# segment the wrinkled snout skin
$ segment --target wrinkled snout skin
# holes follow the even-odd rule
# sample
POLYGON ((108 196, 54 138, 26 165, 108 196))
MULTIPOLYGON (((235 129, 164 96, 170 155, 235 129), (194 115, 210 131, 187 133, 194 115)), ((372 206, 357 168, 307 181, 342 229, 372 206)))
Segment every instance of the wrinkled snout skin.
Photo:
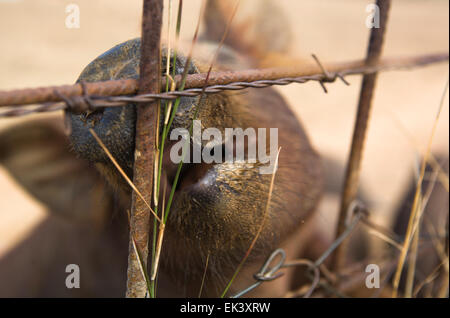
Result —
MULTIPOLYGON (((161 259, 161 274, 175 285, 185 288, 182 296, 197 296, 207 257, 209 261, 204 288, 204 296, 218 296, 223 289, 264 222, 264 226, 247 262, 257 267, 276 248, 302 227, 319 200, 322 184, 321 163, 300 124, 281 96, 272 88, 246 90, 242 92, 225 92, 206 96, 199 105, 198 97, 182 98, 171 129, 189 127, 196 111, 203 128, 214 127, 223 132, 225 128, 254 128, 256 132, 260 128, 278 128, 278 145, 281 149, 272 197, 267 216, 265 214, 272 174, 259 174, 261 163, 235 162, 185 164, 168 221, 161 259)), ((129 208, 131 191, 91 134, 89 128, 94 130, 128 175, 132 177, 136 113, 134 105, 123 107, 109 107, 100 112, 78 115, 68 113, 72 128, 70 138, 73 149, 79 156, 95 164, 112 186, 122 193, 124 210, 129 208)), ((140 39, 134 39, 118 45, 98 57, 85 68, 78 80, 87 82, 115 79, 138 78, 140 49, 140 39)), ((241 67, 243 59, 225 46, 217 61, 217 65, 241 67)), ((161 181, 170 189, 175 165, 168 160, 171 143, 167 143, 161 181)), ((206 72, 205 64, 194 56, 188 73, 206 72)), ((182 52, 178 52, 177 58, 176 73, 181 75, 186 60, 182 52)), ((233 285, 238 289, 252 281, 251 274, 246 279, 233 285)), ((267 132, 266 149, 268 155, 270 144, 267 132)), ((163 114, 165 103, 161 102, 161 110, 163 114)), ((163 49, 163 66, 165 58, 163 49)))
MULTIPOLYGON (((82 157, 96 163, 109 164, 110 160, 98 144, 87 128, 92 128, 101 139, 111 153, 128 175, 132 174, 134 151, 135 127, 136 117, 135 104, 124 107, 111 107, 89 114, 65 114, 70 118, 71 128, 71 139, 74 151, 82 157)), ((139 75, 140 45, 140 39, 134 39, 115 46, 95 59, 86 67, 78 78, 77 82, 88 82, 134 78, 138 79, 139 75)), ((197 98, 182 98, 179 108, 181 112, 188 112, 197 98)), ((176 67, 176 74, 181 74, 184 69, 185 59, 179 56, 176 67)), ((191 64, 190 74, 196 72, 196 68, 191 64)), ((176 121, 174 127, 178 122, 176 121)))

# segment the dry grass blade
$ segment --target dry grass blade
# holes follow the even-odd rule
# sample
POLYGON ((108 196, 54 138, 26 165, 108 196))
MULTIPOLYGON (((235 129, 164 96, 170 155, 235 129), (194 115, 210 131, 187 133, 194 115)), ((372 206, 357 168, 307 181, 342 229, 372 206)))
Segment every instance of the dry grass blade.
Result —
MULTIPOLYGON (((154 251, 156 248, 156 253, 152 263, 152 268, 151 281, 153 282, 156 277, 159 260, 164 234, 165 224, 170 211, 171 205, 180 174, 183 161, 181 161, 178 167, 171 190, 168 202, 166 215, 161 217, 164 221, 160 225, 157 242, 157 246, 154 246, 154 251)), ((158 178, 155 187, 159 195, 159 188, 162 158, 165 141, 178 107, 181 98, 176 99, 173 111, 172 110, 172 101, 169 102, 166 112, 164 123, 162 140, 161 142, 162 148, 160 151, 160 163, 158 166, 158 178)), ((200 23, 205 12, 206 5, 206 1, 203 1, 194 35, 183 73, 183 81, 180 90, 183 90, 184 85, 188 72, 190 62, 192 58, 193 49, 197 41, 200 23)), ((204 88, 207 86, 209 75, 212 69, 214 61, 216 60, 218 53, 225 38, 232 20, 237 10, 237 5, 226 27, 226 30, 221 42, 214 56, 206 78, 204 88)), ((166 91, 171 80, 171 91, 176 89, 175 83, 169 73, 170 59, 169 60, 170 51, 168 51, 166 75, 168 80, 166 84, 166 91)), ((177 41, 178 43, 179 27, 181 16, 178 14, 177 29, 177 41)), ((200 106, 203 95, 202 94, 198 103, 200 106)), ((194 119, 197 117, 198 107, 194 115, 194 119)), ((190 133, 192 133, 192 124, 191 126, 190 133)), ((174 57, 174 66, 176 61, 174 57)), ((180 9, 182 4, 180 1, 180 9)), ((156 234, 156 228, 154 230, 156 234)))
POLYGON ((155 209, 157 212, 158 210, 159 203, 158 192, 158 181, 160 178, 158 171, 159 165, 159 154, 160 152, 159 145, 156 145, 156 147, 154 159, 154 172, 153 194, 153 198, 155 209))
POLYGON ((156 252, 155 256, 154 265, 152 268, 151 277, 151 281, 154 281, 156 278, 156 274, 157 274, 160 256, 162 245, 164 235, 165 225, 165 224, 161 222, 159 225, 158 240, 157 238, 156 252))
MULTIPOLYGON (((442 262, 449 258, 445 251, 445 246, 439 240, 438 234, 439 235, 436 230, 432 223, 426 218, 424 218, 424 223, 426 227, 426 229, 431 236, 432 237, 433 245, 442 262)), ((445 269, 448 275, 449 272, 449 265, 447 261, 445 268, 445 269)), ((443 236, 445 240, 448 240, 448 237, 444 232, 443 236)))
MULTIPOLYGON (((420 217, 417 212, 415 223, 417 224, 416 230, 415 228, 414 232, 410 249, 410 257, 408 261, 408 265, 407 269, 405 289, 405 297, 411 299, 414 285, 417 258, 418 252, 420 233, 420 217)), ((417 209, 423 210, 423 200, 421 195, 419 194, 419 200, 417 205, 417 209)))
MULTIPOLYGON (((424 196, 422 197, 421 193, 419 194, 418 213, 416 217, 415 225, 413 231, 414 235, 411 248, 411 256, 409 260, 409 264, 408 269, 405 290, 405 297, 409 298, 413 297, 413 286, 415 278, 415 274, 417 257, 419 245, 420 233, 420 226, 423 214, 425 210, 434 188, 437 178, 439 170, 434 170, 426 192, 424 196)), ((446 257, 441 261, 446 263, 446 257)))
MULTIPOLYGON (((448 271, 442 280, 442 283, 443 281, 441 288, 438 293, 438 297, 441 298, 449 298, 449 276, 448 271)), ((446 264, 448 268, 448 260, 446 264)))
POLYGON ((213 66, 214 65, 216 61, 220 51, 228 35, 230 29, 231 23, 233 20, 235 16, 240 5, 240 0, 238 0, 235 5, 231 15, 230 16, 227 22, 224 32, 217 48, 210 64, 205 82, 202 93, 201 97, 201 99, 204 94, 207 84, 208 86, 209 77, 211 73, 213 66))
POLYGON ((278 150, 275 160, 274 167, 270 184, 269 190, 268 197, 262 222, 254 238, 251 243, 249 248, 241 261, 225 289, 224 290, 221 295, 221 298, 225 297, 225 296, 232 284, 234 280, 240 271, 243 265, 250 254, 252 250, 262 231, 266 221, 271 201, 274 184, 275 177, 278 166, 278 160, 281 149, 281 146, 278 150))
POLYGON ((126 181, 130 186, 143 201, 154 216, 159 222, 163 221, 158 217, 149 204, 143 197, 141 193, 136 187, 123 170, 112 155, 104 144, 92 128, 88 129, 97 142, 105 152, 116 168, 124 178, 126 181))
POLYGON ((393 246, 398 250, 401 251, 402 247, 402 245, 397 242, 393 239, 385 234, 375 229, 371 228, 369 228, 368 231, 368 233, 375 236, 389 244, 393 246))
MULTIPOLYGON (((165 224, 161 222, 160 224, 158 236, 154 252, 155 256, 152 262, 152 267, 151 280, 150 278, 151 284, 154 284, 155 288, 155 298, 156 296, 156 280, 158 272, 159 263, 162 246, 164 235, 165 228, 165 224)), ((165 182, 163 192, 163 199, 161 213, 161 219, 164 219, 165 207, 165 201, 167 185, 165 182)), ((153 239, 156 241, 156 238, 153 239)))
MULTIPOLYGON (((202 99, 204 95, 214 63, 224 42, 225 39, 240 2, 239 0, 236 5, 233 12, 228 21, 226 27, 224 34, 220 43, 219 44, 211 63, 210 67, 206 75, 202 89, 199 99, 198 105, 201 105, 202 99)), ((197 25, 188 57, 186 63, 184 70, 183 79, 180 90, 184 90, 185 81, 187 77, 188 66, 191 60, 192 51, 197 40, 198 32, 201 19, 204 14, 206 6, 206 1, 203 1, 202 4, 201 11, 197 25)), ((179 164, 176 173, 173 183, 168 202, 167 213, 163 221, 166 222, 169 214, 174 195, 181 171, 183 165, 184 157, 179 164)), ((179 104, 181 98, 177 98, 175 102, 175 106, 170 118, 168 125, 164 124, 163 137, 163 144, 167 134, 168 130, 171 125, 179 104)), ((196 108, 193 118, 195 120, 199 111, 199 107, 196 108)), ((189 129, 189 134, 192 136, 193 120, 189 129)))
POLYGON ((430 135, 426 151, 423 157, 422 164, 421 163, 420 173, 416 187, 416 190, 409 220, 406 234, 400 257, 398 263, 394 278, 393 287, 392 297, 395 298, 398 296, 398 290, 401 276, 404 265, 406 258, 414 232, 414 228, 416 224, 418 208, 419 204, 423 178, 424 178, 425 170, 429 155, 431 151, 432 140, 433 141, 437 126, 438 121, 440 117, 444 104, 444 100, 448 90, 449 82, 447 81, 444 91, 442 95, 441 100, 435 120, 432 129, 431 135, 430 135))
POLYGON ((379 238, 389 244, 390 244, 400 250, 401 250, 402 246, 399 242, 400 240, 397 234, 393 232, 393 231, 373 222, 368 218, 363 218, 361 221, 363 225, 367 227, 368 229, 368 233, 373 235, 379 238))
MULTIPOLYGON (((164 122, 164 125, 168 125, 169 119, 171 113, 173 101, 171 99, 168 103, 166 114, 164 122)), ((175 91, 176 87, 176 83, 175 82, 170 74, 168 74, 166 75, 168 79, 171 84, 170 87, 170 91, 175 91)))
MULTIPOLYGON (((156 239, 156 223, 154 224, 152 252, 151 281, 150 280, 151 286, 155 286, 155 281, 159 265, 160 257, 165 230, 165 226, 176 186, 179 175, 179 169, 178 169, 168 202, 167 211, 166 215, 162 214, 162 218, 163 222, 160 222, 158 235, 156 239)), ((157 172, 155 183, 155 188, 157 192, 156 196, 159 196, 160 179, 162 168, 162 159, 164 146, 167 136, 168 130, 169 130, 175 115, 181 98, 176 99, 173 112, 171 108, 171 101, 166 110, 166 117, 172 111, 169 121, 164 120, 163 132, 161 140, 161 149, 159 149, 159 162, 157 166, 155 164, 155 169, 157 172)), ((189 66, 192 56, 193 49, 197 41, 200 23, 205 11, 206 2, 203 0, 201 10, 192 42, 189 54, 184 67, 183 76, 183 83, 180 90, 183 90, 184 83, 188 73, 189 66)), ((180 23, 181 15, 178 15, 177 28, 177 38, 179 34, 178 27, 180 23)), ((167 67, 166 74, 170 80, 171 78, 169 74, 170 68, 171 67, 167 67)), ((170 50, 167 55, 168 65, 170 66, 170 50)), ((181 12, 182 2, 180 1, 179 13, 181 12)), ((174 68, 175 70, 176 60, 174 57, 174 68)), ((172 89, 175 88, 173 80, 172 82, 172 89)), ((155 293, 154 289, 152 287, 153 297, 155 293)), ((168 88, 169 81, 166 84, 166 88, 168 88)))
MULTIPOLYGON (((183 91, 185 86, 186 80, 188 74, 189 66, 191 62, 193 50, 197 41, 200 23, 205 12, 206 1, 204 0, 201 7, 199 16, 194 34, 189 52, 185 64, 182 76, 182 79, 179 91, 183 91)), ((175 101, 168 123, 164 125, 161 144, 163 148, 170 128, 177 112, 180 101, 179 96, 175 101)), ((173 199, 174 194, 178 180, 181 170, 182 160, 178 167, 173 183, 166 209, 166 214, 164 218, 164 223, 166 223, 170 210, 173 199)), ((160 166, 160 172, 161 170, 161 164, 160 166)), ((162 160, 159 161, 162 163, 162 160)))
POLYGON ((209 254, 208 252, 207 256, 204 272, 202 278, 202 280, 198 296, 198 298, 200 298, 202 294, 203 289, 206 277, 207 270, 209 263, 210 252, 209 254))
POLYGON ((417 296, 421 289, 426 285, 430 283, 436 279, 439 275, 439 272, 440 268, 447 265, 448 267, 448 259, 447 259, 443 261, 436 267, 434 269, 422 282, 418 284, 414 290, 413 295, 413 296, 417 296))
MULTIPOLYGON (((410 131, 405 127, 401 121, 390 108, 382 106, 386 112, 390 113, 390 118, 392 119, 399 130, 403 133, 407 140, 415 149, 419 153, 425 152, 421 148, 418 141, 414 138, 410 131)), ((428 164, 430 164, 434 170, 438 171, 438 178, 440 182, 447 192, 449 192, 449 177, 442 168, 440 164, 437 160, 433 153, 430 153, 428 159, 428 164)))
POLYGON ((151 288, 150 286, 148 277, 145 269, 144 268, 144 264, 141 253, 139 251, 136 245, 136 242, 134 237, 131 237, 134 251, 138 257, 137 257, 139 265, 140 270, 143 278, 146 283, 147 289, 147 293, 146 298, 150 292, 151 288))
POLYGON ((439 170, 433 170, 433 173, 429 181, 429 183, 428 187, 424 196, 419 199, 421 199, 420 204, 420 208, 419 210, 420 214, 418 215, 418 219, 415 225, 414 231, 417 227, 419 222, 422 218, 424 214, 425 210, 426 207, 429 201, 435 186, 437 179, 439 175, 439 170))
MULTIPOLYGON (((167 46, 166 65, 166 76, 170 75, 170 64, 171 48, 171 44, 170 37, 172 25, 172 0, 169 0, 168 13, 168 41, 167 46)), ((167 86, 166 89, 167 91, 167 86)))
MULTIPOLYGON (((163 146, 159 143, 160 129, 160 124, 161 109, 160 104, 157 104, 157 120, 155 138, 155 150, 154 154, 153 189, 153 200, 156 213, 158 213, 159 205, 159 191, 161 176, 161 169, 160 160, 162 161, 163 146)), ((161 221, 158 233, 157 222, 154 219, 153 226, 152 240, 151 261, 151 296, 156 298, 156 283, 155 281, 157 273, 162 242, 165 226, 161 221)), ((166 59, 166 76, 167 80, 166 87, 166 92, 167 90, 168 81, 170 78, 170 54, 171 50, 170 33, 172 25, 171 15, 172 17, 172 0, 169 0, 168 21, 168 45, 166 59)), ((162 56, 160 51, 160 65, 162 56)), ((164 215, 160 218, 164 220, 164 215)))

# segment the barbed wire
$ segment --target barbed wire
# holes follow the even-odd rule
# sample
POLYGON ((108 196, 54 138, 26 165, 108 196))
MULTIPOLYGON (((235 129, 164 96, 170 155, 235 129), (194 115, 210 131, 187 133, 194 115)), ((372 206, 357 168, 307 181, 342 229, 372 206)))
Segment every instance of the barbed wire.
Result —
MULTIPOLYGON (((235 91, 250 88, 264 88, 276 85, 286 85, 294 83, 302 84, 312 81, 318 82, 327 93, 324 83, 332 83, 338 79, 349 85, 344 77, 352 75, 361 75, 393 70, 408 69, 448 61, 449 53, 440 53, 408 57, 383 59, 380 63, 374 66, 365 66, 363 60, 329 65, 325 68, 314 55, 317 65, 295 69, 278 68, 217 72, 211 73, 205 88, 206 73, 188 75, 186 82, 187 89, 180 91, 165 92, 157 94, 145 94, 130 96, 117 96, 121 95, 132 95, 137 91, 138 85, 136 80, 130 79, 88 83, 83 82, 72 85, 54 86, 6 91, 0 91, 0 107, 9 107, 9 109, 0 113, 0 118, 23 116, 35 113, 49 112, 66 109, 75 113, 81 113, 107 107, 123 106, 132 103, 145 103, 157 100, 171 100, 181 97, 195 97, 203 93, 212 94, 224 91, 235 91), (36 106, 37 102, 44 104, 36 106)), ((177 76, 174 80, 178 86, 181 81, 181 77, 177 76)), ((162 81, 166 81, 163 76, 162 81)))

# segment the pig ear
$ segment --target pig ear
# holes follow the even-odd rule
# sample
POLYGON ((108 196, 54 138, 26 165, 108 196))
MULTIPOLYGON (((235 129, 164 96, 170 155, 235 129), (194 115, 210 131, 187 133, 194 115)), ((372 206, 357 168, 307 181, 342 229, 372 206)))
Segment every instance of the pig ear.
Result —
POLYGON ((59 215, 82 222, 101 223, 103 219, 111 201, 111 196, 102 179, 94 167, 90 166, 87 162, 77 157, 70 151, 68 139, 65 135, 61 118, 53 118, 46 120, 32 120, 0 131, 0 162, 16 180, 21 185, 33 196, 47 206, 50 211, 59 215))
MULTIPOLYGON (((291 29, 284 11, 272 0, 247 0, 240 3, 235 16, 231 24, 225 43, 239 52, 248 56, 253 57, 256 65, 260 65, 265 59, 274 60, 274 64, 278 64, 275 57, 280 57, 285 55, 290 49, 293 37, 291 29)), ((235 1, 213 0, 208 0, 206 10, 204 17, 205 29, 203 36, 206 40, 219 42, 224 34, 226 25, 234 11, 235 1)))

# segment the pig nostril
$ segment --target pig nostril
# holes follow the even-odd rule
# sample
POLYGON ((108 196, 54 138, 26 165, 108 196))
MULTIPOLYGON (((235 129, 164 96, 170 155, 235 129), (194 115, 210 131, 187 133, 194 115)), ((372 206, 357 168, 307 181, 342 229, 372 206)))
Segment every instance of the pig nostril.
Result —
POLYGON ((89 121, 90 122, 94 125, 102 119, 103 115, 104 109, 98 109, 93 111, 89 110, 81 115, 81 119, 85 124, 89 121))

